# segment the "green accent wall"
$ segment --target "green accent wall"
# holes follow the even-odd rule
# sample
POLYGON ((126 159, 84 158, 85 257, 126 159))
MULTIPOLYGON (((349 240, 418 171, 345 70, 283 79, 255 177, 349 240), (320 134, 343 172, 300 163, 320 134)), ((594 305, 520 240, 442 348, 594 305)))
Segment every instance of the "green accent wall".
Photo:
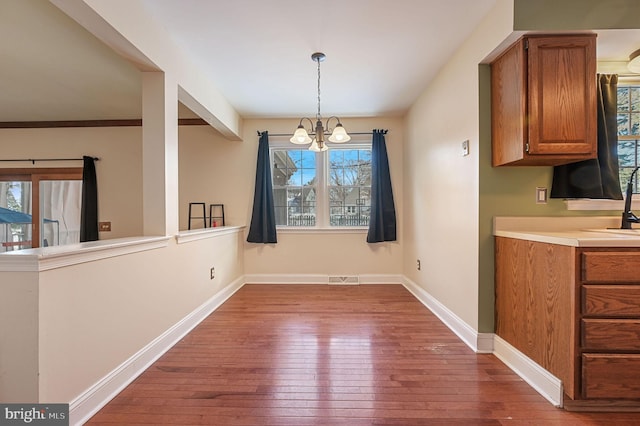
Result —
MULTIPOLYGON (((619 215, 619 211, 568 211, 563 200, 551 200, 546 204, 536 204, 535 196, 536 186, 551 189, 553 167, 491 167, 491 160, 490 65, 479 65, 479 72, 479 217, 479 287, 478 332, 491 334, 494 330, 494 256, 493 217, 498 216, 558 216, 619 215)), ((559 32, 569 30, 615 29, 640 29, 640 0, 514 0, 514 31, 540 31, 559 32)))
POLYGON ((640 29, 640 1, 636 0, 514 0, 514 31, 547 31, 609 29, 640 29))

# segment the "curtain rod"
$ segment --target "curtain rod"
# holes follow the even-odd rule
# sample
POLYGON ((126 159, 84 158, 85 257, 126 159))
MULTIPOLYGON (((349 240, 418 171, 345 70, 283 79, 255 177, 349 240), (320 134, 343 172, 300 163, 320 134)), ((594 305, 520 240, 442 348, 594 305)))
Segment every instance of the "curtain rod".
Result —
MULTIPOLYGON (((348 132, 349 135, 373 135, 373 132, 348 132)), ((282 137, 289 136, 293 136, 293 134, 292 133, 288 133, 272 134, 270 132, 269 136, 282 137)), ((259 137, 261 135, 261 131, 257 131, 259 137)), ((385 130, 384 129, 383 133, 387 134, 388 130, 385 130)))
MULTIPOLYGON (((0 159, 0 162, 31 162, 33 165, 36 162, 60 161, 82 161, 85 159, 83 158, 59 158, 55 159, 56 158, 52 159, 0 159)), ((101 159, 97 157, 90 157, 94 159, 92 160, 98 161, 101 159)))

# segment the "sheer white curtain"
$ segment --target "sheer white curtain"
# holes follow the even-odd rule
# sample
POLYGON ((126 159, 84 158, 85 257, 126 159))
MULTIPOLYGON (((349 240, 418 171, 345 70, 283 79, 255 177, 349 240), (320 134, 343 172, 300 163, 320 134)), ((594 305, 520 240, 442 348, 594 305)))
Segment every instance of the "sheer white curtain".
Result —
POLYGON ((41 218, 42 222, 41 227, 42 246, 50 245, 62 245, 78 243, 80 239, 80 220, 82 181, 76 180, 70 180, 66 181, 41 181, 40 194, 41 218))

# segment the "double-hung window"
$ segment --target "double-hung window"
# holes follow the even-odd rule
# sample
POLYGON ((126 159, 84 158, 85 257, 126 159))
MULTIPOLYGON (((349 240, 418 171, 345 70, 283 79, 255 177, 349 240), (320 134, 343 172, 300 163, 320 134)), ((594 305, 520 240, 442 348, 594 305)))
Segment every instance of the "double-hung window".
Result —
POLYGON ((328 144, 329 151, 317 153, 302 147, 271 142, 272 177, 276 223, 277 227, 304 228, 355 228, 368 226, 371 207, 371 143, 352 143, 337 145, 328 144))
MULTIPOLYGON (((617 89, 617 107, 618 141, 619 171, 621 186, 623 193, 626 189, 627 183, 634 168, 640 165, 640 83, 626 85, 619 85, 617 89)), ((633 183, 634 193, 640 193, 638 185, 638 176, 636 175, 633 183)))

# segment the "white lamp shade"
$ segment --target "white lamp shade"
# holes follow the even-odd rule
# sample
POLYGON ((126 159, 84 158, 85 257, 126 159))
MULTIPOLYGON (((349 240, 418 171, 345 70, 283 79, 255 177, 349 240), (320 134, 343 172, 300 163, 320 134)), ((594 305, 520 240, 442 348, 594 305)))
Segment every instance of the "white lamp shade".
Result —
POLYGON ((333 131, 329 137, 329 141, 331 142, 338 143, 342 143, 347 142, 351 140, 351 137, 340 123, 338 123, 333 131))
POLYGON ((328 146, 325 144, 324 143, 322 148, 319 148, 319 146, 316 139, 313 139, 311 146, 309 148, 310 151, 317 152, 321 152, 326 151, 328 150, 328 146))
POLYGON ((329 136, 329 141, 335 143, 343 143, 349 141, 351 138, 347 133, 342 124, 338 123, 334 129, 330 137, 329 136))
POLYGON ((307 144, 312 142, 312 141, 307 132, 302 126, 299 126, 296 130, 290 141, 291 142, 295 144, 307 144))
POLYGON ((630 71, 634 73, 640 73, 640 50, 637 50, 630 55, 630 59, 627 66, 630 71))

